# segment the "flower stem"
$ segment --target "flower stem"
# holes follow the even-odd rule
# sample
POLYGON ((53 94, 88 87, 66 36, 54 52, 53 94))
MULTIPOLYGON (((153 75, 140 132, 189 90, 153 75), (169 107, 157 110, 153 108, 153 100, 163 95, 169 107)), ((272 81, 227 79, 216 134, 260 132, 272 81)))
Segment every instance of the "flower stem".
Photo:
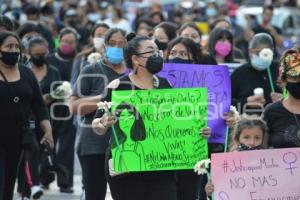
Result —
MULTIPOLYGON (((207 176, 208 180, 211 179, 211 173, 209 172, 207 172, 207 176)), ((211 199, 214 200, 214 193, 211 194, 211 199)))
POLYGON ((227 152, 228 146, 229 131, 229 126, 226 126, 225 139, 224 148, 224 152, 227 152))
POLYGON ((275 90, 274 85, 272 78, 272 76, 271 71, 269 66, 267 69, 268 73, 268 77, 271 89, 271 90, 274 94, 275 90))

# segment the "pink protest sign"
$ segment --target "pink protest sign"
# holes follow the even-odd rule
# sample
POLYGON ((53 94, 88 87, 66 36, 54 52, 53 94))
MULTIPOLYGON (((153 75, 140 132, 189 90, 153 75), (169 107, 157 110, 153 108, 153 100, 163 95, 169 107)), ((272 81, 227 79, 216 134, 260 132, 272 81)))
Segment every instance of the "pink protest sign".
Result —
POLYGON ((300 148, 288 148, 284 149, 260 150, 237 152, 212 154, 212 181, 215 187, 214 196, 214 200, 300 200, 300 148))

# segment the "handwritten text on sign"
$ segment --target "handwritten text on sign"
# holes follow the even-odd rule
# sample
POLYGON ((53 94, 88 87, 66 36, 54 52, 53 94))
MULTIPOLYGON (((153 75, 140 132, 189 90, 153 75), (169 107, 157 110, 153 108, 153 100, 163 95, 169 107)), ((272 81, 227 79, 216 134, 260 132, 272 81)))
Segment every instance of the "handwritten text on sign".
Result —
POLYGON ((178 88, 195 88, 204 87, 208 88, 208 112, 207 114, 208 126, 212 128, 212 135, 208 142, 217 143, 224 143, 225 140, 226 124, 223 117, 223 113, 228 112, 230 107, 231 101, 231 88, 229 72, 227 66, 219 65, 205 65, 183 64, 173 64, 167 63, 159 74, 161 76, 167 78, 173 87, 178 88))
MULTIPOLYGON (((201 89, 191 88, 193 89, 172 89, 128 91, 114 91, 112 98, 114 105, 113 110, 118 113, 119 120, 114 126, 115 131, 118 138, 118 143, 112 142, 112 152, 114 167, 116 171, 148 171, 163 170, 186 169, 191 169, 199 160, 207 158, 207 140, 200 136, 200 129, 206 127, 207 97, 207 91, 205 88, 201 89)), ((114 142, 114 135, 112 139, 114 142)))
POLYGON ((215 193, 214 191, 215 200, 300 200, 300 148, 288 148, 286 149, 258 150, 240 152, 226 153, 212 154, 212 180, 215 186, 215 193))

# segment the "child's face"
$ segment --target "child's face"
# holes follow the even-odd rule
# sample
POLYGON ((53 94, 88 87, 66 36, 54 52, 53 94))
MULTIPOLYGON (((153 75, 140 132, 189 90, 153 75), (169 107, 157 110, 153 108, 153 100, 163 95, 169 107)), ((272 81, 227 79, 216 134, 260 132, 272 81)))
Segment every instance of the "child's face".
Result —
POLYGON ((263 141, 263 132, 260 128, 256 127, 252 127, 254 128, 247 128, 243 130, 242 131, 239 138, 239 143, 247 146, 252 148, 257 146, 262 145, 263 141))

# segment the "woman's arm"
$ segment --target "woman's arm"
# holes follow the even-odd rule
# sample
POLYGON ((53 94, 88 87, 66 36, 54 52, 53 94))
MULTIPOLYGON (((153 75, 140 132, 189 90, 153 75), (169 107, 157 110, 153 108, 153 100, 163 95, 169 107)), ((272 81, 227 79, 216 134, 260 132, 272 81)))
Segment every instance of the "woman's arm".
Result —
POLYGON ((44 94, 43 97, 44 102, 47 106, 48 105, 53 102, 53 100, 50 95, 51 94, 44 94))
POLYGON ((49 120, 43 120, 40 122, 40 126, 44 133, 43 137, 41 141, 41 145, 42 144, 45 142, 47 142, 50 146, 52 148, 54 147, 54 143, 52 133, 52 128, 49 120))
POLYGON ((70 109, 73 114, 86 115, 91 113, 97 110, 97 105, 101 100, 102 95, 99 95, 95 96, 81 98, 76 96, 72 96, 70 100, 70 109))

